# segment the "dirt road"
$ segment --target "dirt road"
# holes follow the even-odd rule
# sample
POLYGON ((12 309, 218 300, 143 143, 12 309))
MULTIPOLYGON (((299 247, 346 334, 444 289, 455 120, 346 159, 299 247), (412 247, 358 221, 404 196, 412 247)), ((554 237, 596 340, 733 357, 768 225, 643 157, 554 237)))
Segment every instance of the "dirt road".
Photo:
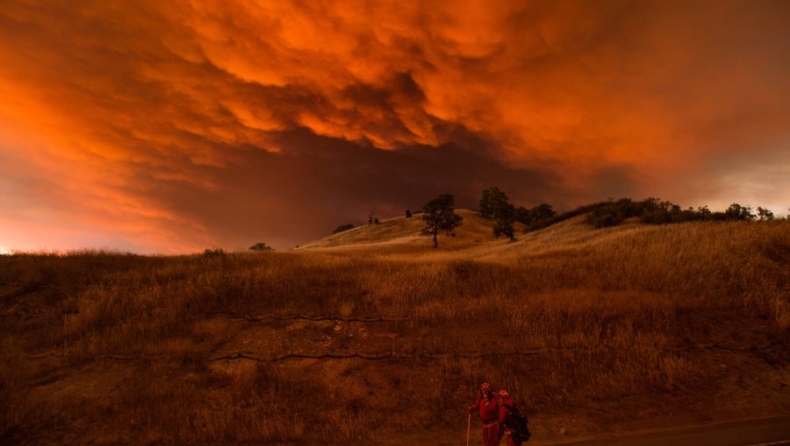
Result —
POLYGON ((734 422, 679 430, 670 432, 666 431, 591 440, 579 442, 547 443, 534 443, 538 444, 551 444, 567 446, 601 446, 605 445, 634 446, 666 446, 670 445, 685 446, 689 445, 700 446, 771 446, 790 445, 790 418, 775 418, 738 422, 734 422))
MULTIPOLYGON (((537 437, 523 446, 682 446, 790 446, 790 417, 731 422, 673 430, 650 431, 581 440, 545 440, 537 437)), ((435 431, 388 438, 378 438, 373 444, 377 446, 413 446, 417 445, 450 446, 466 445, 466 429, 463 433, 456 431, 435 431)), ((479 430, 474 426, 471 431, 470 446, 479 446, 481 442, 479 430)))

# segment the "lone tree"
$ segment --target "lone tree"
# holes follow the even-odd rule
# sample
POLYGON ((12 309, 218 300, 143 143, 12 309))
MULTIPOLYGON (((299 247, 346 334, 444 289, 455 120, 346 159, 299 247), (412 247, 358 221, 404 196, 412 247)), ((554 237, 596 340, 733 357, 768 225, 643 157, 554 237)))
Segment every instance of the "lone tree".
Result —
POLYGON ((462 224, 463 217, 454 213, 454 196, 450 194, 444 194, 439 196, 423 206, 423 219, 427 224, 422 230, 423 235, 432 235, 434 248, 438 248, 437 234, 443 230, 449 232, 462 224))
POLYGON ((274 249, 265 243, 261 242, 258 243, 256 243, 248 248, 249 250, 254 251, 271 251, 274 249))

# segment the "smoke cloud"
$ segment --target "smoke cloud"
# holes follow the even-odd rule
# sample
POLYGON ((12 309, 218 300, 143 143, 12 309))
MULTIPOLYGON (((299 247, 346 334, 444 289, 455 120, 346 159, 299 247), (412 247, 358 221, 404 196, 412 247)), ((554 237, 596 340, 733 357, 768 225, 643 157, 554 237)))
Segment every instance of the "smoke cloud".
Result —
POLYGON ((560 211, 610 197, 658 197, 687 206, 725 207, 734 202, 786 212, 790 181, 790 4, 781 0, 731 1, 562 1, 309 2, 144 1, 134 2, 5 0, 0 7, 0 239, 0 249, 66 249, 92 247, 167 253, 188 252, 214 246, 240 250, 260 240, 281 249, 328 235, 338 224, 363 222, 371 211, 381 218, 399 216, 441 193, 455 193, 459 206, 474 208, 484 187, 498 186, 518 205, 530 207, 547 201, 560 211))

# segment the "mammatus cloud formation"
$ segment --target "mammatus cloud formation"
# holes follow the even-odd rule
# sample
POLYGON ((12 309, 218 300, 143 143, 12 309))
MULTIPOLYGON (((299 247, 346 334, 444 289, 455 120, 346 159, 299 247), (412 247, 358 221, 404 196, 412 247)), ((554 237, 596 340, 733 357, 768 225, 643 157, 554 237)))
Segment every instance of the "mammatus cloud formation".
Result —
POLYGON ((370 211, 383 219, 416 209, 439 193, 455 193, 460 207, 474 207, 484 187, 499 186, 515 204, 530 207, 546 201, 561 211, 610 197, 658 197, 684 205, 723 209, 731 203, 767 207, 782 215, 790 205, 790 5, 785 0, 701 1, 557 1, 313 2, 141 1, 137 2, 5 0, 0 9, 0 249, 68 249, 90 247, 164 253, 191 252, 215 245, 237 250, 262 240, 276 247, 289 247, 329 234, 339 223, 362 223, 370 211))

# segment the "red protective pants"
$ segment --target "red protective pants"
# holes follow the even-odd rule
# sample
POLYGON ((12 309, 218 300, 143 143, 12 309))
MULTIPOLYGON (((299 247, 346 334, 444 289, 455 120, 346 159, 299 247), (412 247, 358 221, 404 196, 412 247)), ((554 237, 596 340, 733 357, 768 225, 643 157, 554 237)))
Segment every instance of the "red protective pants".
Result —
POLYGON ((498 421, 494 421, 487 423, 483 424, 482 429, 483 446, 498 446, 500 442, 498 421))

